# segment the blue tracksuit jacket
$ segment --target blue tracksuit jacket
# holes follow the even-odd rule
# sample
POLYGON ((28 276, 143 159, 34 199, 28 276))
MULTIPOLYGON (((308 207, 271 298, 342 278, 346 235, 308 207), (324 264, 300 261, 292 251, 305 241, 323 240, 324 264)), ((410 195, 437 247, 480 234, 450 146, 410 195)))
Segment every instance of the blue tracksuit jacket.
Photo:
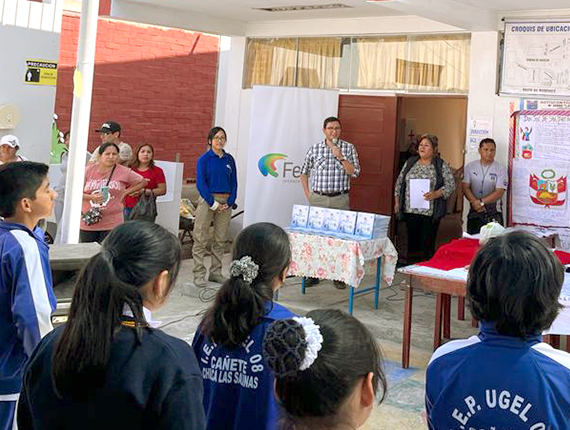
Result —
POLYGON ((22 381, 22 368, 41 338, 52 330, 51 313, 56 309, 56 300, 53 290, 51 273, 49 263, 48 245, 44 242, 44 232, 36 227, 33 232, 22 225, 0 221, 0 401, 15 401, 20 393, 22 381))
POLYGON ((479 335, 463 340, 449 342, 436 350, 427 368, 426 383, 426 405, 430 429, 455 430, 557 430, 570 429, 570 354, 553 348, 542 342, 540 335, 531 336, 525 340, 511 336, 500 335, 492 323, 482 323, 479 335))

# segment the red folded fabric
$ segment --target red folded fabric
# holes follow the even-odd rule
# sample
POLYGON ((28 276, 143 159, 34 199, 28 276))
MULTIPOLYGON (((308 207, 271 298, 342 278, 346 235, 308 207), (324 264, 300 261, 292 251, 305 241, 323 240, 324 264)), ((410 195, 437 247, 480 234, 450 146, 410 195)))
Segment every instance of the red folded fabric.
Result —
POLYGON ((570 264, 570 253, 558 250, 555 250, 554 252, 558 257, 563 265, 570 264))
POLYGON ((478 239, 459 238, 461 239, 455 239, 450 242, 439 247, 433 257, 429 260, 424 262, 418 263, 418 265, 443 270, 450 270, 469 265, 471 261, 480 247, 478 239))
MULTIPOLYGON (((480 247, 478 239, 461 238, 452 240, 450 243, 442 245, 430 260, 416 264, 418 265, 443 270, 451 270, 457 268, 468 266, 470 264, 480 247)), ((570 253, 558 250, 553 251, 560 260, 563 265, 570 264, 570 253)))

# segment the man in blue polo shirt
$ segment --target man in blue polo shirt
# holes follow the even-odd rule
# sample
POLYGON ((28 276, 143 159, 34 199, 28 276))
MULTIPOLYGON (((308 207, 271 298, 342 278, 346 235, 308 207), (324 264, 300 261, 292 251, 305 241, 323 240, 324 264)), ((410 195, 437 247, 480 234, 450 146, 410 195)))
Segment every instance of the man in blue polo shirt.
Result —
POLYGON ((467 294, 473 316, 481 322, 479 335, 465 340, 451 341, 436 350, 427 368, 426 383, 426 406, 429 429, 456 430, 484 429, 489 430, 561 430, 570 428, 570 354, 553 348, 542 342, 541 333, 551 326, 559 311, 559 298, 565 275, 563 267, 557 257, 536 237, 524 232, 517 231, 492 239, 480 250, 471 266, 467 286, 467 294))
POLYGON ((197 186, 200 196, 199 202, 195 214, 195 221, 193 233, 194 243, 192 252, 194 263, 194 282, 197 287, 206 287, 206 269, 204 265, 204 258, 207 252, 206 247, 210 239, 209 228, 213 221, 214 231, 211 249, 211 265, 208 280, 217 283, 222 283, 226 280, 221 273, 226 237, 231 218, 231 210, 237 196, 237 171, 234 158, 223 150, 227 137, 225 131, 220 127, 214 127, 209 131, 208 142, 210 149, 197 160, 197 186))

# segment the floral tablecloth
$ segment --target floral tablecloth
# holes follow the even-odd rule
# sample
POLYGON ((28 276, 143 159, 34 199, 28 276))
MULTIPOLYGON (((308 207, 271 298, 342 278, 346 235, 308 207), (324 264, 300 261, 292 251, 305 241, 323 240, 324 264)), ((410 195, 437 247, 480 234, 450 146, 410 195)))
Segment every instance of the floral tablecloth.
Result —
POLYGON ((292 247, 292 261, 289 268, 289 274, 293 276, 301 276, 342 281, 356 288, 359 286, 365 274, 365 262, 375 263, 376 259, 382 256, 382 277, 390 286, 393 280, 398 257, 397 252, 389 238, 384 238, 368 240, 350 240, 320 235, 288 231, 292 247))

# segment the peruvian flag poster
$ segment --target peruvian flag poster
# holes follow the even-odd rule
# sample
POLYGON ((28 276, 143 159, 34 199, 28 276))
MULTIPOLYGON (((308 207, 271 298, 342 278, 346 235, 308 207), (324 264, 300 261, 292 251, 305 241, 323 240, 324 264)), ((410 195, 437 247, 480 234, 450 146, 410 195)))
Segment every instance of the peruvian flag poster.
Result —
POLYGON ((570 162, 549 160, 536 160, 514 159, 513 163, 512 178, 512 212, 513 222, 518 223, 555 227, 570 227, 570 209, 568 187, 568 176, 570 172, 570 162))

